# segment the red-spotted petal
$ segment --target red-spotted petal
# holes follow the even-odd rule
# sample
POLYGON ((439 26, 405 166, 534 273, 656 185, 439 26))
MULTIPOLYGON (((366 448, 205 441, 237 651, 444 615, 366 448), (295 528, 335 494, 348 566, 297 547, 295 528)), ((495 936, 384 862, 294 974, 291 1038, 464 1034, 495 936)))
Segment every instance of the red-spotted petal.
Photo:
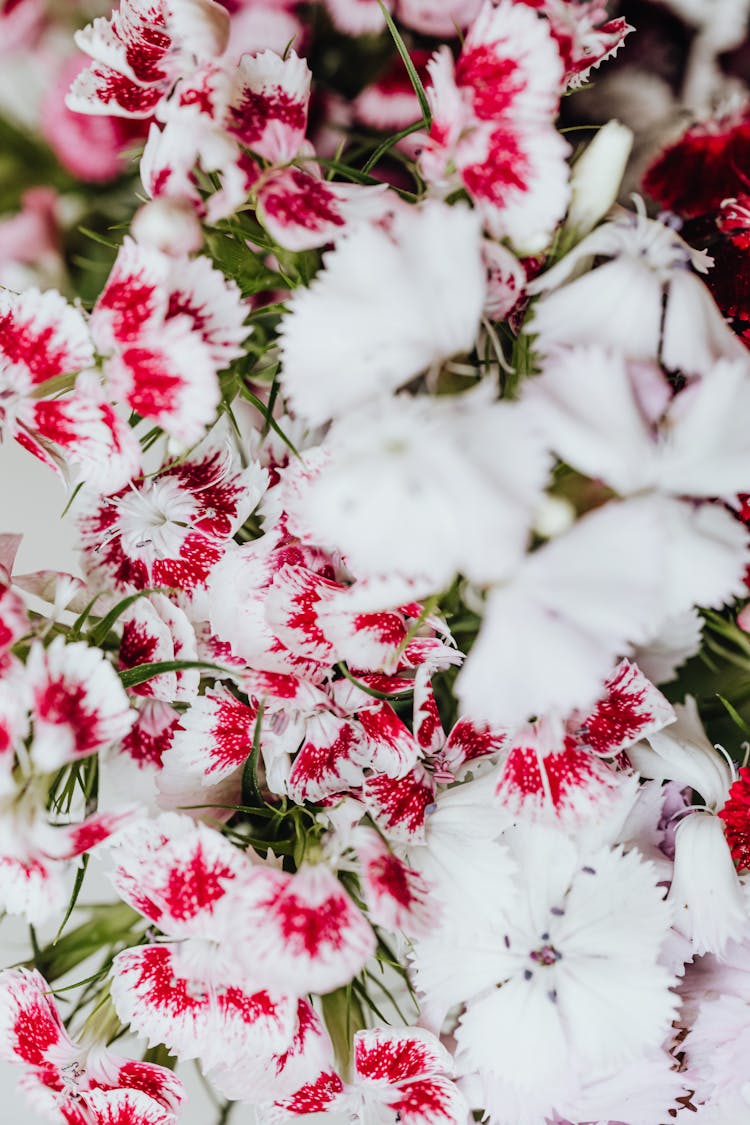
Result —
POLYGON ((613 757, 622 749, 672 723, 676 717, 673 708, 664 696, 636 665, 624 659, 605 685, 605 693, 589 716, 579 725, 578 736, 588 749, 604 757, 613 757))
POLYGON ((318 615, 323 605, 342 587, 302 567, 285 565, 275 575, 266 602, 266 619, 280 639, 293 653, 323 663, 332 663, 335 658, 333 646, 320 626, 318 615))
MULTIPOLYGON (((29 631, 30 623, 27 611, 22 598, 10 586, 3 583, 0 578, 0 653, 4 653, 21 637, 29 631)), ((0 752, 2 749, 2 743, 0 739, 0 752)))
POLYGON ((113 850, 116 867, 112 877, 115 887, 122 898, 172 937, 188 936, 219 940, 224 935, 232 903, 224 900, 251 865, 244 854, 228 842, 220 833, 185 816, 167 813, 152 821, 139 823, 124 831, 113 850))
POLYGON ((114 397, 123 400, 134 410, 157 425, 183 446, 191 445, 200 439, 215 416, 220 397, 215 365, 201 337, 190 329, 187 321, 175 320, 166 324, 152 337, 147 336, 125 347, 107 361, 106 371, 109 390, 114 397))
MULTIPOLYGON (((131 669, 150 662, 197 661, 197 650, 195 632, 186 614, 164 595, 153 594, 146 598, 140 598, 121 616, 122 630, 119 653, 119 665, 121 669, 131 669)), ((199 669, 187 669, 163 673, 131 689, 134 693, 166 702, 187 701, 197 696, 200 677, 199 669)))
POLYGON ((332 1043, 324 1025, 308 1001, 300 998, 297 1005, 296 1024, 293 1036, 287 1050, 259 1061, 259 1065, 251 1065, 249 1060, 243 1060, 242 1066, 233 1068, 221 1067, 211 1072, 210 1081, 227 1099, 251 1102, 255 1104, 278 1099, 294 1092, 304 1085, 317 1080, 323 1072, 330 1071, 334 1064, 332 1043))
POLYGON ((370 918, 377 924, 391 931, 402 931, 409 936, 418 937, 426 934, 439 918, 441 908, 431 896, 429 885, 420 874, 411 868, 387 847, 377 832, 363 828, 357 833, 356 850, 361 867, 360 872, 361 883, 370 918))
POLYGON ((176 1119, 174 1112, 139 1090, 94 1090, 88 1091, 81 1097, 87 1116, 81 1116, 81 1125, 175 1125, 176 1119))
POLYGON ((263 979, 303 995, 309 992, 327 993, 347 983, 359 972, 375 949, 375 939, 371 927, 331 871, 322 865, 303 865, 295 875, 268 870, 256 870, 252 881, 242 889, 242 932, 253 934, 253 941, 237 948, 238 956, 263 979))
POLYGON ((439 757, 440 766, 446 768, 455 775, 462 767, 474 761, 491 756, 501 750, 506 742, 507 734, 494 728, 476 724, 469 719, 461 719, 454 726, 449 733, 444 750, 439 757))
POLYGON ((200 256, 195 258, 173 260, 168 290, 167 321, 180 317, 186 318, 193 332, 201 338, 217 371, 223 370, 234 359, 243 354, 241 345, 251 330, 243 324, 250 309, 243 299, 238 284, 213 267, 208 257, 200 256))
POLYGON ((293 800, 300 802, 309 801, 314 802, 362 784, 364 766, 368 764, 366 749, 354 723, 348 720, 338 718, 328 712, 322 712, 308 720, 305 733, 305 740, 293 764, 288 783, 288 791, 293 800))
POLYGON ((273 163, 286 164, 298 154, 305 137, 310 89, 311 73, 306 62, 292 50, 283 59, 273 51, 264 51, 254 56, 243 55, 236 72, 235 83, 227 123, 228 129, 241 143, 273 163))
POLYGON ((137 1060, 122 1060, 107 1050, 97 1059, 98 1067, 95 1063, 93 1053, 89 1054, 87 1061, 87 1072, 90 1083, 98 1086, 137 1091, 175 1113, 185 1098, 185 1094, 183 1084, 173 1071, 165 1067, 137 1060))
POLYGON ((417 762, 419 755, 419 747, 415 737, 387 701, 371 703, 357 712, 357 719, 364 732, 367 749, 367 762, 374 769, 387 774, 391 777, 403 777, 417 762))
POLYGON ((75 373, 93 364, 93 348, 87 327, 80 312, 70 306, 60 294, 53 290, 42 293, 35 289, 29 289, 20 295, 13 294, 7 290, 0 290, 0 358, 21 366, 30 373, 32 383, 36 385, 61 375, 75 373))
MULTIPOLYGON (((254 991, 232 981, 228 965, 221 960, 219 950, 188 941, 174 945, 166 944, 146 946, 123 951, 113 961, 111 995, 120 1019, 153 1044, 164 1043, 181 1059, 200 1058, 206 1067, 222 1064, 236 1065, 243 1059, 283 1049, 292 1038, 297 1001, 265 990, 254 991)), ((235 980, 242 981, 235 969, 235 980)))
POLYGON ((100 351, 108 352, 116 345, 125 346, 138 340, 151 329, 159 325, 166 315, 168 293, 167 286, 170 267, 170 259, 155 249, 139 245, 126 235, 104 288, 97 300, 91 316, 90 327, 100 351))
POLYGON ((120 744, 120 752, 126 754, 141 768, 161 766, 164 755, 171 745, 180 716, 172 707, 158 700, 145 700, 138 711, 136 721, 120 744))
POLYGON ((270 1109, 265 1110, 264 1119, 271 1125, 289 1120, 290 1117, 307 1116, 312 1114, 325 1113, 346 1107, 347 1101, 342 1080, 332 1068, 323 1072, 315 1079, 302 1086, 289 1097, 275 1102, 270 1109))
POLYGON ((96 752, 118 741, 127 734, 135 718, 118 677, 102 652, 81 642, 66 644, 64 637, 56 637, 45 650, 38 642, 32 647, 27 664, 27 674, 32 696, 32 711, 34 726, 31 756, 39 768, 47 771, 96 752))
POLYGON ((516 818, 556 820, 572 827, 589 817, 602 816, 618 799, 624 788, 631 780, 630 776, 615 771, 568 735, 557 746, 542 732, 529 729, 525 737, 509 748, 495 792, 505 808, 516 818))
POLYGON ((117 813, 108 811, 94 814, 78 824, 68 826, 51 828, 40 844, 40 854, 50 858, 61 860, 70 860, 90 851, 107 840, 116 832, 123 828, 126 823, 134 817, 135 809, 128 809, 117 813))
POLYGON ((367 808, 388 839, 403 843, 424 843, 426 812, 435 801, 435 786, 430 776, 419 763, 406 776, 395 778, 380 774, 368 777, 365 782, 362 795, 367 808))
POLYGON ((24 446, 52 467, 59 468, 58 462, 78 468, 83 486, 98 493, 110 492, 120 488, 138 472, 141 462, 141 450, 138 440, 130 427, 103 398, 97 382, 89 382, 85 376, 80 376, 73 394, 60 398, 40 400, 30 404, 24 446))
POLYGON ((195 700, 190 709, 181 716, 180 729, 176 732, 168 758, 169 768, 179 770, 198 778, 206 785, 218 781, 231 774, 244 764, 251 752, 258 718, 258 709, 239 700, 220 684, 195 700))
POLYGON ((0 1058, 12 1062, 22 1062, 36 1068, 47 1064, 62 1068, 76 1056, 76 1050, 64 1027, 54 999, 50 994, 50 986, 37 970, 9 969, 0 973, 0 1058))

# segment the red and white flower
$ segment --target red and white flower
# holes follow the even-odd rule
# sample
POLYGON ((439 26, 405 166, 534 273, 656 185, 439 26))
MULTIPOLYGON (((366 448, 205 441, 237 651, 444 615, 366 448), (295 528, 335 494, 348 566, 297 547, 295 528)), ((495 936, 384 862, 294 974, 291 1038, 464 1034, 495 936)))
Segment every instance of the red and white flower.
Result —
POLYGON ((126 592, 155 586, 182 590, 190 598, 203 589, 212 570, 222 557, 228 542, 256 506, 266 486, 266 474, 254 464, 241 469, 222 428, 213 430, 189 458, 167 466, 154 476, 134 478, 129 487, 87 505, 79 521, 88 574, 99 579, 103 586, 126 592))
POLYGON ((104 289, 91 315, 91 332, 99 350, 110 355, 105 367, 110 392, 143 416, 153 421, 185 447, 198 440, 215 415, 220 396, 217 374, 242 352, 240 345, 249 332, 243 325, 247 311, 235 282, 228 281, 206 258, 173 257, 152 247, 144 247, 126 238, 104 289))
POLYGON ((182 1083, 169 1069, 153 1064, 124 1059, 112 1053, 102 1044, 84 1040, 75 1043, 67 1033, 49 986, 39 972, 22 969, 9 969, 0 974, 0 1058, 27 1067, 21 1083, 24 1091, 38 1110, 69 1125, 174 1125, 183 1094, 182 1083))
MULTIPOLYGON (((121 616, 122 632, 119 650, 119 669, 132 669, 148 663, 180 661, 197 661, 197 649, 195 632, 185 613, 163 595, 155 593, 134 602, 121 616)), ((162 673, 130 689, 134 694, 148 697, 168 703, 190 701, 197 695, 200 676, 198 668, 188 668, 162 673)))
POLYGON ((543 248, 564 213, 568 197, 567 144, 553 126, 563 85, 563 64, 549 23, 527 5, 504 2, 496 6, 486 2, 470 29, 455 67, 449 50, 443 47, 429 66, 432 82, 428 91, 434 118, 419 165, 425 177, 445 192, 456 183, 465 188, 481 212, 488 230, 496 237, 509 237, 513 243, 531 253, 543 248))
POLYGON ((98 752, 116 743, 126 735, 135 719, 126 694, 112 666, 101 651, 80 642, 66 644, 65 637, 56 637, 46 649, 38 641, 32 646, 26 667, 31 716, 33 720, 32 760, 41 771, 54 770, 65 764, 98 752))
POLYGON ((256 870, 253 879, 244 887, 236 919, 239 934, 254 933, 252 943, 238 942, 234 952, 248 970, 257 973, 273 987, 285 988, 301 996, 309 992, 326 993, 344 985, 360 972, 376 947, 375 937, 370 925, 331 870, 325 864, 304 864, 293 876, 282 871, 256 870))
POLYGON ((119 895, 164 932, 162 940, 122 952, 113 961, 111 994, 120 1019, 154 1044, 165 1043, 181 1059, 199 1057, 206 1067, 219 1065, 236 1066, 245 1058, 265 1058, 286 1049, 293 1035, 297 1001, 288 985, 268 981, 259 966, 244 970, 236 961, 234 945, 238 910, 246 898, 245 887, 254 870, 248 858, 214 830, 177 814, 168 813, 119 837, 114 853, 116 867, 112 878, 119 895))
POLYGON ((274 1122, 315 1112, 347 1111, 352 1121, 358 1123, 399 1121, 406 1125, 463 1125, 469 1118, 469 1107, 451 1078, 454 1069, 451 1057, 435 1036, 421 1028, 381 1028, 359 1031, 354 1035, 352 1081, 345 1087, 335 1073, 325 1073, 290 1097, 276 1102, 267 1119, 274 1122))
POLYGON ((136 118, 150 118, 180 76, 195 67, 195 56, 206 58, 221 55, 228 41, 229 19, 224 8, 213 0, 121 0, 120 6, 110 19, 98 18, 75 36, 79 48, 92 58, 93 63, 75 80, 66 100, 69 109, 79 112, 136 118))
POLYGON ((69 305, 58 292, 27 289, 21 296, 0 292, 0 427, 46 464, 63 473, 67 466, 79 469, 87 488, 103 490, 119 487, 140 465, 140 450, 134 435, 106 401, 97 376, 90 370, 94 360, 93 344, 81 312, 69 305))

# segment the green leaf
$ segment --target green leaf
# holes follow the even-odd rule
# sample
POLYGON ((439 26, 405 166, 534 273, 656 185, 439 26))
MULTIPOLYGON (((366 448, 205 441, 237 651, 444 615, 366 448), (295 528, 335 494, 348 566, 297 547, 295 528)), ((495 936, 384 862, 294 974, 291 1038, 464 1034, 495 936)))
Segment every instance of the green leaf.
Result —
POLYGON ((721 694, 717 693, 717 697, 720 701, 733 721, 737 726, 745 735, 750 736, 750 724, 744 719, 733 705, 721 694))
POLYGON ((85 853, 77 870, 74 884, 71 896, 66 912, 55 937, 52 944, 57 945, 76 905, 85 876, 89 859, 89 853, 85 853))
POLYGON ((244 383, 240 385, 240 393, 247 401, 251 402, 264 418, 266 423, 288 447, 295 457, 300 457, 299 452, 269 412, 267 407, 258 396, 256 396, 244 383))
POLYGON ((321 997, 321 1002, 323 1018, 331 1039, 339 1072, 344 1080, 348 1079, 351 1068, 352 1039, 355 1032, 367 1027, 363 1010, 351 983, 321 997))
POLYGON ((90 644, 94 647, 101 647, 118 618, 135 602, 154 591, 148 590, 142 590, 124 598, 108 613, 97 624, 89 633, 90 644))
POLYGON ((241 785, 242 799, 243 804, 264 806, 265 802, 261 794, 258 779, 258 765, 260 753, 260 740, 262 721, 265 704, 261 703, 258 709, 254 730, 251 752, 243 768, 241 785))
POLYGON ((363 173, 369 173, 378 163, 399 141, 412 134, 423 130, 425 125, 424 120, 420 120, 402 129, 388 137, 378 146, 362 168, 363 173))
POLYGON ((196 668, 203 670, 215 671, 227 675, 230 670, 224 667, 204 661, 179 660, 147 663, 139 665, 132 668, 121 671, 119 676, 123 686, 127 688, 137 686, 163 673, 196 668))
POLYGON ((429 129, 432 121, 431 110, 424 87, 418 74, 401 35, 396 26, 391 15, 382 0, 377 0, 382 12, 392 38, 401 57, 418 100, 423 116, 425 128, 429 129))

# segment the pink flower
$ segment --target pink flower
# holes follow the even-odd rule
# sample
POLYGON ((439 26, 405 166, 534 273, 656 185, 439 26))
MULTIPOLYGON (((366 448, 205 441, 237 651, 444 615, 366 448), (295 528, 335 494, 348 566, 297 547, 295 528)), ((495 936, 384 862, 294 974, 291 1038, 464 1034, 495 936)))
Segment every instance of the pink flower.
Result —
POLYGON ((120 7, 109 19, 98 19, 76 34, 76 43, 94 62, 76 78, 66 99, 68 109, 82 113, 135 118, 149 118, 178 77, 194 68, 194 56, 213 57, 221 54, 228 40, 229 22, 226 12, 213 0, 185 0, 178 4, 163 0, 122 0, 120 7))

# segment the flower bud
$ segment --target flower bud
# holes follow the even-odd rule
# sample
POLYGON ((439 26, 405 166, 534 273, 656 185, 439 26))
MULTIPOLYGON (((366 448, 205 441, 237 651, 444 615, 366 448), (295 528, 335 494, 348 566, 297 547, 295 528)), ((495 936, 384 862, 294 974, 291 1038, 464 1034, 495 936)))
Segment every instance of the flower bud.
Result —
POLYGON ((741 936, 747 925, 747 914, 741 887, 720 820, 710 813, 696 812, 687 815, 677 828, 675 840, 675 859, 673 879, 668 897, 675 910, 674 923, 676 929, 690 940, 696 954, 713 953, 720 955, 729 940, 741 936))
POLYGON ((198 250, 203 242, 203 233, 201 225, 190 204, 164 197, 152 200, 143 205, 134 216, 131 229, 134 237, 139 244, 151 247, 175 256, 184 255, 198 250))
POLYGON ((599 130, 573 168, 571 178, 571 201, 565 226, 574 229, 579 237, 589 232, 608 211, 616 199, 633 143, 633 132, 616 120, 612 120, 599 130))

